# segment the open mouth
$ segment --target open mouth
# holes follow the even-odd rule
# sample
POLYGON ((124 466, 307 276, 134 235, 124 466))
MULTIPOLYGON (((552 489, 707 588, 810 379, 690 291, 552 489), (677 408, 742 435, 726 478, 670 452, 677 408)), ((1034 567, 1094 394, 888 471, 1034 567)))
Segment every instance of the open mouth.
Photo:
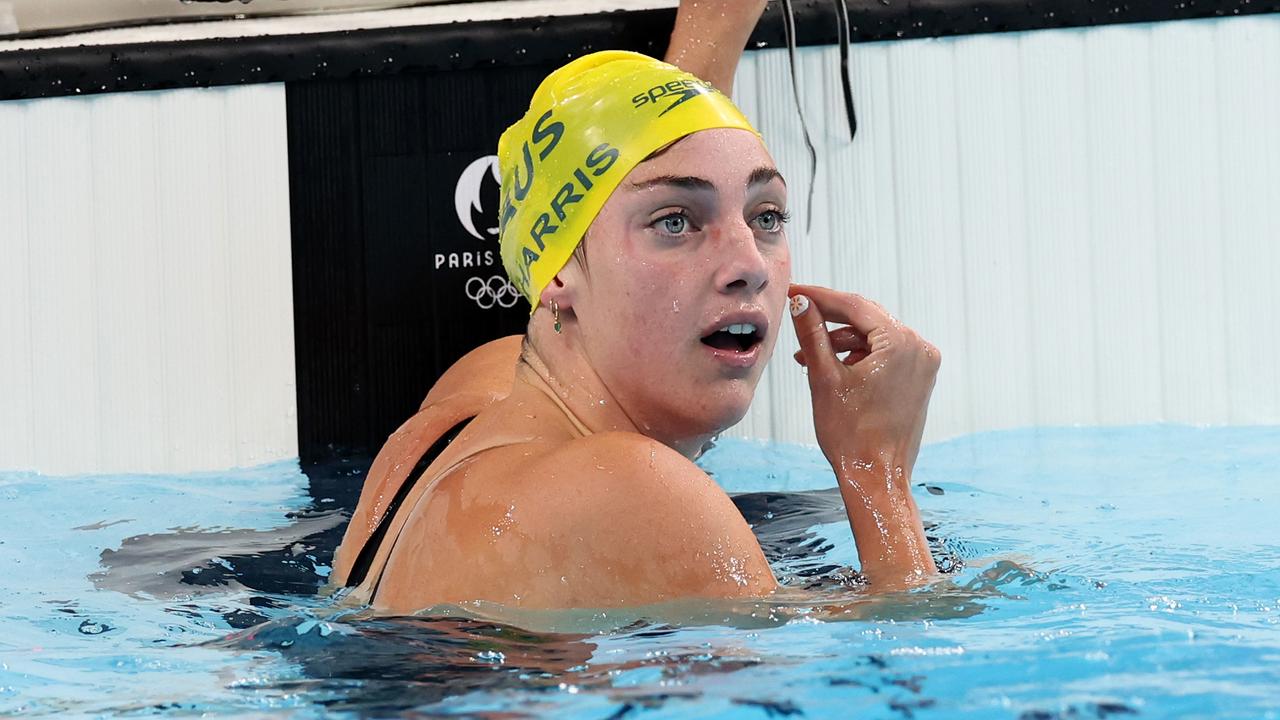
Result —
POLYGON ((753 323, 737 323, 725 326, 707 336, 702 338, 701 342, 715 349, 737 352, 746 352, 750 350, 762 341, 763 337, 760 331, 753 323))

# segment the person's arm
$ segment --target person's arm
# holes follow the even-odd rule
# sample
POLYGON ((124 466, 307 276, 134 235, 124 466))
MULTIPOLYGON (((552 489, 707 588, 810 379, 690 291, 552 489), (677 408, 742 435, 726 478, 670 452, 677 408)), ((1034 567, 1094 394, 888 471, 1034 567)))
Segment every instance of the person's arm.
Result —
POLYGON ((738 62, 752 31, 764 10, 768 0, 681 0, 665 61, 708 81, 727 96, 731 96, 733 80, 738 62))
POLYGON ((925 422, 927 407, 941 359, 939 351, 872 302, 858 296, 818 287, 794 285, 791 289, 793 322, 802 349, 796 359, 807 367, 818 442, 835 473, 854 534, 863 573, 874 588, 891 589, 917 584, 938 572, 930 554, 919 513, 911 493, 911 477, 925 422), (826 321, 846 325, 828 331, 826 321), (842 361, 837 355, 848 352, 842 361))

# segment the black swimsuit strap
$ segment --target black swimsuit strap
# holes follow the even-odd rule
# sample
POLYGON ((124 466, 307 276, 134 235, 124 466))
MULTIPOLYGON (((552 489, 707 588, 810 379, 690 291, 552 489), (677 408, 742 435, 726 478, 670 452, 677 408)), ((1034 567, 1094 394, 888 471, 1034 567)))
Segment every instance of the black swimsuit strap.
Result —
POLYGON ((455 425, 439 437, 433 445, 424 453, 397 492, 355 560, 345 583, 348 588, 360 585, 365 579, 395 515, 404 501, 431 465, 473 418, 466 418, 455 425))

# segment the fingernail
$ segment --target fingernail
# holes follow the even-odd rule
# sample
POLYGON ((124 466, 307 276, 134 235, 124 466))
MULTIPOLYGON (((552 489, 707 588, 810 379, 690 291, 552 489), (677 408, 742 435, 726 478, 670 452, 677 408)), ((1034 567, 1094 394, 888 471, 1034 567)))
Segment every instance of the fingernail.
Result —
POLYGON ((803 314, 808 310, 810 303, 809 299, 805 295, 799 294, 790 298, 790 312, 793 317, 797 317, 803 314))

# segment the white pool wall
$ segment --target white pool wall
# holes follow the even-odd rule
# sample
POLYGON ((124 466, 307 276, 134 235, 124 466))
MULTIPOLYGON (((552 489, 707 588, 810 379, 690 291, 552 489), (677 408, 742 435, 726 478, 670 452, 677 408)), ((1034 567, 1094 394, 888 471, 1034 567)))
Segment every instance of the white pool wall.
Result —
MULTIPOLYGON (((925 436, 932 441, 980 430, 1036 425, 1149 423, 1280 424, 1280 191, 1280 15, 855 45, 852 60, 860 129, 848 142, 835 47, 800 49, 802 95, 820 157, 811 230, 805 233, 808 163, 792 102, 785 50, 748 52, 737 79, 735 98, 760 127, 788 180, 795 217, 790 230, 797 280, 853 290, 879 301, 941 348, 945 356, 925 436)), ((250 465, 297 456, 287 156, 283 85, 253 86, 0 102, 0 468, 67 474, 93 472, 180 472, 250 465)), ((813 442, 806 380, 789 358, 795 340, 785 331, 751 413, 730 435, 813 442)))
POLYGON ((256 85, 211 90, 191 89, 0 103, 0 361, 0 468, 67 474, 90 472, 178 472, 254 465, 297 456, 287 151, 283 85, 256 85))
MULTIPOLYGON (((880 302, 943 350, 944 361, 933 399, 925 440, 938 440, 981 430, 1029 426, 1151 423, 1271 424, 1280 419, 1280 129, 1280 15, 985 35, 855 45, 851 56, 859 133, 849 142, 834 46, 800 50, 802 99, 819 158, 811 231, 805 233, 808 160, 795 116, 785 51, 748 53, 735 84, 735 98, 759 127, 787 179, 794 218, 790 231, 796 280, 855 291, 880 302)), ((785 331, 752 411, 730 435, 813 443, 806 379, 789 359, 797 344, 785 331)))

